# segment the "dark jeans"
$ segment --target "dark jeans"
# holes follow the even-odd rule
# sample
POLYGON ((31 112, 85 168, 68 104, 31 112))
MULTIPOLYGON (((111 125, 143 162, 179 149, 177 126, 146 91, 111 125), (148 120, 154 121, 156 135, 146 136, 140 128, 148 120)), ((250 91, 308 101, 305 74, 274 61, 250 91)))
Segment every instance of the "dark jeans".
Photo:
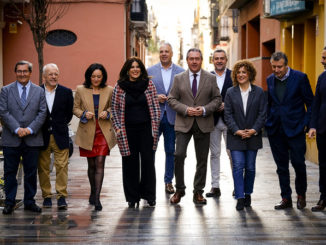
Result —
POLYGON ((128 143, 131 153, 132 154, 128 156, 122 157, 123 183, 124 191, 127 202, 138 202, 142 198, 146 200, 152 201, 156 201, 156 178, 154 160, 153 142, 152 131, 150 123, 149 123, 139 125, 126 127, 128 143))
POLYGON ((6 198, 5 203, 8 205, 15 205, 15 200, 17 192, 17 181, 16 177, 18 170, 19 164, 22 158, 23 169, 24 171, 24 205, 30 205, 35 203, 34 197, 37 191, 37 170, 39 151, 39 147, 28 147, 24 142, 18 147, 3 147, 4 159, 4 168, 5 190, 6 198))
POLYGON ((164 147, 166 156, 165 165, 165 169, 164 182, 167 183, 172 183, 172 181, 174 173, 174 162, 175 142, 175 136, 174 125, 169 124, 167 117, 165 112, 164 115, 160 123, 159 132, 160 137, 163 132, 164 140, 164 147))
POLYGON ((232 161, 233 167, 233 176, 235 191, 235 199, 244 198, 245 194, 252 194, 253 190, 254 183, 255 177, 255 167, 257 152, 257 150, 235 151, 231 150, 232 161))
POLYGON ((277 173, 279 177, 279 182, 281 190, 281 194, 282 198, 291 199, 292 190, 290 186, 289 159, 290 159, 296 175, 295 180, 295 184, 296 194, 304 196, 307 189, 307 180, 305 160, 306 145, 304 132, 294 137, 288 138, 284 132, 281 128, 273 135, 268 136, 274 160, 277 166, 277 173))
POLYGON ((203 133, 199 128, 195 121, 190 131, 186 133, 176 131, 176 140, 175 163, 175 167, 176 189, 180 192, 184 192, 186 187, 184 181, 184 163, 186 156, 188 143, 193 135, 196 155, 197 164, 196 167, 196 171, 194 179, 194 193, 198 192, 202 193, 205 186, 206 179, 207 165, 207 161, 209 149, 210 139, 210 133, 203 133))
POLYGON ((317 138, 316 136, 318 150, 319 168, 319 187, 321 195, 320 194, 320 199, 322 200, 326 200, 326 133, 324 134, 318 134, 317 132, 317 138))

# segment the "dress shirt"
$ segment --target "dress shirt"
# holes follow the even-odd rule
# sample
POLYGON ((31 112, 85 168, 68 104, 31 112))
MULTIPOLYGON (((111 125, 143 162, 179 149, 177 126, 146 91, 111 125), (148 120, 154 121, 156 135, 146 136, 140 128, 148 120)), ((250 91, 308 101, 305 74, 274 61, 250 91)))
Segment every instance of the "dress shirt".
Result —
POLYGON ((280 79, 278 80, 283 81, 288 78, 290 74, 290 69, 291 71, 290 67, 287 66, 287 70, 288 69, 286 74, 281 78, 277 77, 277 79, 280 79))
POLYGON ((244 115, 246 115, 247 102, 248 100, 249 93, 251 90, 251 85, 249 82, 249 86, 247 90, 245 91, 242 90, 240 86, 240 88, 242 100, 243 103, 244 115))
POLYGON ((169 66, 166 70, 162 65, 163 64, 159 64, 161 65, 161 72, 163 80, 163 82, 166 93, 168 92, 170 85, 171 78, 172 72, 172 62, 170 66, 170 68, 169 66))
MULTIPOLYGON (((17 86, 20 98, 21 98, 21 96, 23 92, 23 85, 17 81, 17 86)), ((30 81, 25 85, 26 89, 26 102, 28 97, 28 96, 31 85, 31 81, 30 81)), ((20 127, 15 129, 15 133, 18 134, 18 131, 20 127)), ((31 133, 32 134, 33 134, 33 130, 29 127, 26 128, 29 129, 31 133)))
MULTIPOLYGON (((192 85, 194 77, 194 73, 189 70, 189 77, 190 83, 190 87, 192 87, 192 85)), ((200 70, 196 73, 197 75, 196 79, 197 81, 197 91, 198 93, 198 89, 200 80, 201 70, 200 70)))
POLYGON ((45 93, 47 105, 50 113, 52 112, 53 105, 55 97, 55 93, 56 93, 57 86, 51 91, 48 90, 45 84, 44 88, 45 86, 45 93))
POLYGON ((214 71, 215 75, 216 75, 216 79, 218 87, 220 91, 221 92, 223 88, 224 83, 226 74, 226 67, 222 75, 221 76, 219 75, 214 71))

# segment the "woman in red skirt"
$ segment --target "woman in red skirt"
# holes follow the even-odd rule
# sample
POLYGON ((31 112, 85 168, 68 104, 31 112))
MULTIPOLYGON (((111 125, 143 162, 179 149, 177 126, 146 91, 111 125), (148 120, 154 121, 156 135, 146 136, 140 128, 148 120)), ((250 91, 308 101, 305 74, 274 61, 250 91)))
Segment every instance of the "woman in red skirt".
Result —
POLYGON ((110 110, 113 87, 106 85, 107 77, 107 73, 104 67, 100 64, 94 63, 88 67, 85 73, 85 81, 83 85, 77 87, 74 103, 74 115, 81 119, 80 120, 76 135, 76 143, 80 148, 80 156, 87 157, 88 165, 88 174, 91 190, 89 201, 90 205, 95 205, 95 210, 98 211, 102 210, 102 206, 100 200, 100 195, 104 174, 105 159, 116 143, 115 136, 110 117, 110 110))

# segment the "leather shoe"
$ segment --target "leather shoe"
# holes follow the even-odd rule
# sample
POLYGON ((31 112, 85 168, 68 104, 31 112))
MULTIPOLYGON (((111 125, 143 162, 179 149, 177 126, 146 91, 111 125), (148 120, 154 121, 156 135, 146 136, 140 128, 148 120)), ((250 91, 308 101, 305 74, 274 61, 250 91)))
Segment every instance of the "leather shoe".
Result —
POLYGON ((243 198, 239 198, 237 201, 236 210, 238 210, 239 211, 244 209, 245 203, 245 199, 243 198))
POLYGON ((42 212, 42 210, 39 206, 35 204, 30 204, 32 205, 25 205, 24 210, 28 210, 33 212, 40 213, 42 212))
POLYGON ((251 195, 247 194, 245 194, 244 202, 244 206, 246 207, 250 207, 251 205, 251 195))
POLYGON ((156 201, 154 200, 155 201, 149 200, 147 201, 149 206, 151 207, 155 207, 156 205, 156 201))
POLYGON ((9 214, 13 213, 14 209, 14 206, 10 205, 5 205, 5 206, 2 213, 6 215, 9 214))
POLYGON ((217 197, 221 196, 221 193, 220 188, 211 188, 210 192, 206 193, 206 197, 217 197))
POLYGON ((195 194, 194 192, 193 201, 195 204, 199 204, 203 205, 207 204, 207 200, 204 198, 200 192, 196 192, 195 194))
POLYGON ((281 209, 292 208, 292 201, 293 200, 289 199, 290 200, 283 198, 280 203, 274 206, 274 209, 279 210, 281 209))
POLYGON ((319 200, 316 206, 312 207, 311 210, 311 211, 315 212, 322 211, 325 209, 326 205, 326 201, 324 200, 319 200))
POLYGON ((175 191, 173 186, 172 183, 169 183, 165 184, 165 192, 169 194, 173 194, 175 191))
POLYGON ((302 209, 306 207, 306 201, 305 196, 298 195, 297 200, 297 207, 298 209, 302 209))
POLYGON ((186 194, 183 192, 176 191, 174 195, 171 197, 170 202, 172 204, 178 204, 183 196, 186 194))

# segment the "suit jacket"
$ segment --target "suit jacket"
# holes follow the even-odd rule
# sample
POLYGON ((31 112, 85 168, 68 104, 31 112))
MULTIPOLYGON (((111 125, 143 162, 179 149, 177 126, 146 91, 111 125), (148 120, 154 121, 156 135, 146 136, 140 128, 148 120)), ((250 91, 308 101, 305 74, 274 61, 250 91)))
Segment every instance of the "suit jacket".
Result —
POLYGON ((234 150, 256 150, 262 148, 262 129, 265 123, 266 118, 267 102, 262 88, 258 87, 254 85, 251 85, 251 90, 249 94, 247 103, 246 112, 245 116, 244 111, 241 93, 239 86, 233 87, 228 89, 226 94, 225 101, 224 114, 226 123, 228 127, 227 138, 227 149, 234 150), (240 136, 235 135, 235 132, 239 130, 243 130, 246 129, 255 129, 258 135, 254 135, 247 139, 242 140, 240 136))
POLYGON ((310 125, 311 128, 315 128, 318 134, 325 134, 326 132, 326 72, 323 72, 319 77, 317 83, 315 95, 312 108, 312 116, 311 120, 310 125))
MULTIPOLYGON (((72 118, 73 114, 72 109, 73 111, 73 97, 71 89, 65 87, 60 85, 58 85, 55 92, 55 96, 51 113, 50 112, 47 105, 47 116, 44 124, 42 128, 44 143, 44 150, 48 147, 50 137, 50 133, 51 129, 56 143, 60 149, 64 149, 69 148, 69 138, 68 125, 72 118)), ((45 89, 45 85, 41 85, 42 88, 45 89)))
POLYGON ((265 127, 269 136, 275 134, 279 127, 282 127, 287 137, 293 137, 303 132, 306 126, 308 126, 311 116, 311 108, 313 100, 313 95, 307 75, 299 71, 291 69, 288 79, 283 101, 280 102, 275 92, 275 77, 273 73, 267 78, 268 92, 268 97, 267 120, 265 127))
MULTIPOLYGON (((220 91, 222 98, 222 102, 224 102, 225 96, 228 89, 229 88, 233 86, 232 79, 231 80, 231 75, 232 71, 228 69, 227 68, 224 83, 222 89, 222 91, 220 91)), ((216 125, 217 124, 220 116, 225 123, 224 116, 224 110, 222 111, 215 111, 213 115, 214 117, 214 125, 216 125)), ((210 72, 216 76, 214 71, 210 72)))
MULTIPOLYGON (((170 85, 168 91, 165 91, 165 89, 161 71, 161 63, 155 64, 157 65, 152 66, 147 69, 148 73, 148 75, 153 77, 151 79, 155 86, 158 94, 165 94, 167 97, 173 85, 174 76, 184 71, 185 70, 181 67, 174 64, 172 64, 172 69, 170 81, 170 85)), ((167 101, 164 103, 159 103, 161 112, 160 120, 162 120, 163 116, 165 111, 166 113, 169 124, 174 125, 175 121, 176 113, 168 104, 167 101)))
POLYGON ((195 98, 193 95, 192 90, 190 85, 189 74, 189 70, 186 71, 175 76, 173 86, 168 97, 168 103, 172 109, 176 111, 175 131, 178 131, 186 133, 190 130, 195 120, 203 133, 207 133, 214 130, 214 122, 213 113, 221 104, 221 97, 216 81, 216 77, 207 71, 201 70, 201 74, 198 88, 197 93, 195 98), (202 106, 205 108, 206 114, 205 116, 197 117, 192 117, 187 115, 187 107, 196 107, 198 106, 202 106))
MULTIPOLYGON (((81 118, 85 110, 95 113, 94 107, 93 94, 92 89, 86 88, 82 85, 77 86, 77 90, 75 96, 74 103, 73 112, 76 117, 81 118)), ((76 134, 75 143, 84 149, 88 150, 92 150, 95 136, 96 126, 96 119, 94 118, 85 123, 79 122, 78 128, 76 134)), ((105 138, 110 150, 115 146, 116 140, 114 130, 112 124, 111 119, 102 119, 98 118, 98 123, 105 138)), ((100 94, 98 112, 106 111, 111 112, 111 101, 113 88, 110 86, 108 86, 100 89, 100 94)))
POLYGON ((43 140, 41 128, 46 118, 46 103, 44 90, 32 83, 27 97, 27 101, 25 106, 22 105, 19 94, 16 81, 2 88, 0 98, 0 115, 3 127, 2 138, 2 145, 9 147, 17 147, 24 141, 26 145, 33 147, 43 146, 43 140), (15 130, 20 127, 24 128, 29 127, 33 130, 33 134, 20 138, 15 132, 15 130))

